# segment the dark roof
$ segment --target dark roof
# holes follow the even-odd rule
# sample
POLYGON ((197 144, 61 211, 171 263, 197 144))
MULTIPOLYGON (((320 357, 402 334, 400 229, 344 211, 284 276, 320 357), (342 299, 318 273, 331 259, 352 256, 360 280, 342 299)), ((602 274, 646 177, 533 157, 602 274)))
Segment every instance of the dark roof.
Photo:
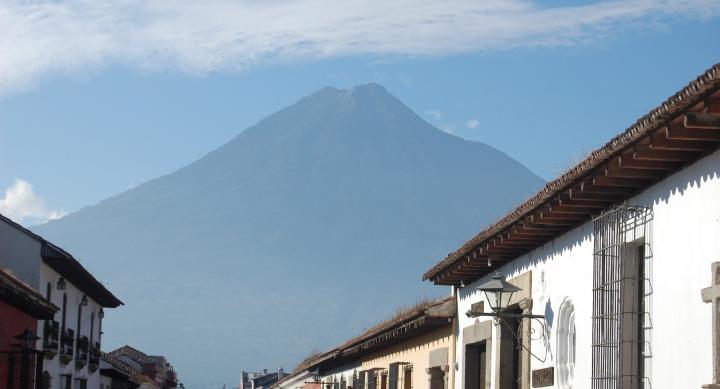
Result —
POLYGON ((115 308, 123 303, 108 290, 70 254, 62 249, 10 219, 0 213, 0 220, 4 221, 15 228, 33 238, 41 242, 42 246, 41 251, 41 256, 44 262, 53 269, 94 300, 104 307, 115 308))
POLYGON ((386 320, 368 329, 361 334, 328 351, 309 357, 294 370, 294 375, 302 370, 320 368, 326 370, 331 368, 356 359, 371 352, 379 350, 451 324, 455 314, 454 298, 451 296, 443 299, 422 301, 409 308, 401 310, 386 320))
POLYGON ((32 316, 37 319, 47 320, 52 319, 59 308, 48 301, 34 289, 19 280, 10 273, 0 268, 0 300, 32 316))
POLYGON ((288 376, 288 374, 281 372, 272 372, 262 376, 252 379, 255 388, 262 387, 268 387, 281 380, 288 376))
POLYGON ((101 374, 112 378, 126 382, 131 388, 135 388, 139 386, 139 382, 142 381, 142 376, 141 372, 135 371, 132 367, 118 359, 112 357, 103 352, 101 355, 101 366, 100 370, 101 374))
POLYGON ((495 270, 492 265, 501 264, 540 246, 583 223, 599 212, 632 197, 660 180, 718 149, 720 138, 717 130, 707 124, 718 115, 706 115, 720 112, 720 64, 716 64, 627 129, 556 179, 550 182, 538 193, 471 239, 424 274, 423 279, 446 285, 459 285, 464 281, 477 279, 495 270))

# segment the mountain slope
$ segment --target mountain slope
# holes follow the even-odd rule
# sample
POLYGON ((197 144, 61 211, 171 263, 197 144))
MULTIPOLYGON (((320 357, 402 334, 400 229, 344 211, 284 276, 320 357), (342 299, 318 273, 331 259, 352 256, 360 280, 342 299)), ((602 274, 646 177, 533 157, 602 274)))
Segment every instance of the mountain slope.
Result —
POLYGON ((240 369, 271 368, 280 363, 293 364, 312 348, 325 347, 351 336, 393 310, 397 305, 411 303, 420 296, 447 292, 420 281, 422 271, 480 228, 515 205, 543 183, 536 175, 503 153, 484 144, 464 140, 433 128, 379 85, 371 84, 345 90, 326 88, 262 120, 225 145, 184 168, 34 230, 88 261, 89 265, 128 306, 108 315, 105 344, 134 343, 152 353, 166 352, 185 380, 204 388, 237 381, 240 369))

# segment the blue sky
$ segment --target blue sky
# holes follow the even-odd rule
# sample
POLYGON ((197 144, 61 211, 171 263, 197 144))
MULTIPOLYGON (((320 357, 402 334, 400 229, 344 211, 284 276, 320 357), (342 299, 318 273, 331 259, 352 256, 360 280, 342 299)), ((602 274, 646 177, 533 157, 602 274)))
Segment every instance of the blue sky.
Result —
POLYGON ((400 0, 391 6, 376 1, 349 1, 342 7, 315 0, 267 2, 208 2, 206 7, 183 1, 150 3, 128 0, 121 7, 105 1, 16 2, 0 0, 0 167, 0 209, 30 224, 87 206, 153 178, 170 172, 213 150, 265 116, 325 86, 345 87, 378 81, 420 115, 443 130, 486 143, 509 154, 546 179, 551 179, 620 131, 720 59, 720 2, 714 0, 593 2, 505 0, 480 2, 450 1, 440 5, 427 1, 400 0))

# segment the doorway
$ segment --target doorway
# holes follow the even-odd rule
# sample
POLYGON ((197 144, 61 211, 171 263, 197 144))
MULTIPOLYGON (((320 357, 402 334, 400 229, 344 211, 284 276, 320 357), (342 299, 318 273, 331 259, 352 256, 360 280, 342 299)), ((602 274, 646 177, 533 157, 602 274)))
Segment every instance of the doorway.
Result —
MULTIPOLYGON (((521 389, 522 368, 521 364, 522 348, 522 319, 509 317, 501 319, 500 338, 500 365, 499 367, 500 389, 521 389)), ((509 314, 522 314, 521 308, 511 308, 505 312, 509 314)))
POLYGON ((487 389, 487 352, 486 341, 466 345, 465 354, 465 389, 487 389))

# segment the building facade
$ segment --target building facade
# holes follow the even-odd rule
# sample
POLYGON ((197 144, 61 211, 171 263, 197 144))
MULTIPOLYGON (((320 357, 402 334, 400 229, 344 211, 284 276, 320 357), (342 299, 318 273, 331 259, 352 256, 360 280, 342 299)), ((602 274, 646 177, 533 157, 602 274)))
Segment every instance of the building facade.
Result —
POLYGON ((37 368, 38 359, 42 367, 42 357, 39 350, 35 349, 34 330, 40 321, 52 318, 58 308, 45 300, 43 296, 29 286, 19 280, 12 274, 0 268, 0 389, 27 389, 34 388, 37 381, 42 379, 42 370, 37 368), (30 347, 23 347, 25 343, 22 339, 29 335, 30 347))
POLYGON ((178 377, 173 367, 164 356, 149 355, 130 346, 127 345, 107 353, 107 357, 117 360, 125 364, 130 368, 134 370, 141 379, 140 386, 141 389, 147 388, 170 389, 178 386, 178 377))
POLYGON ((452 354, 454 345, 453 326, 455 314, 455 300, 450 298, 440 300, 424 302, 404 311, 368 330, 364 333, 333 349, 311 358, 300 365, 293 374, 276 385, 280 389, 447 389, 452 383, 452 372, 448 364, 452 354))
POLYGON ((45 387, 55 389, 74 389, 99 388, 100 382, 99 369, 102 320, 104 315, 103 308, 114 308, 123 304, 83 267, 73 256, 4 216, 0 215, 0 265, 12 270, 20 280, 33 288, 48 302, 60 308, 52 318, 38 322, 32 331, 38 336, 37 349, 42 350, 44 355, 42 373, 45 387))
POLYGON ((717 308, 720 302, 720 118, 720 65, 716 65, 575 167, 547 185, 541 192, 482 232, 428 271, 423 277, 439 285, 451 285, 455 291, 459 311, 455 363, 458 368, 454 389, 515 389, 536 387, 573 388, 655 389, 720 387, 719 325, 717 308), (498 316, 490 310, 498 305, 497 300, 479 290, 496 275, 518 288, 498 316))
POLYGON ((142 381, 139 377, 140 374, 128 365, 117 359, 111 357, 105 353, 101 354, 100 368, 101 376, 100 389, 137 389, 142 381))

